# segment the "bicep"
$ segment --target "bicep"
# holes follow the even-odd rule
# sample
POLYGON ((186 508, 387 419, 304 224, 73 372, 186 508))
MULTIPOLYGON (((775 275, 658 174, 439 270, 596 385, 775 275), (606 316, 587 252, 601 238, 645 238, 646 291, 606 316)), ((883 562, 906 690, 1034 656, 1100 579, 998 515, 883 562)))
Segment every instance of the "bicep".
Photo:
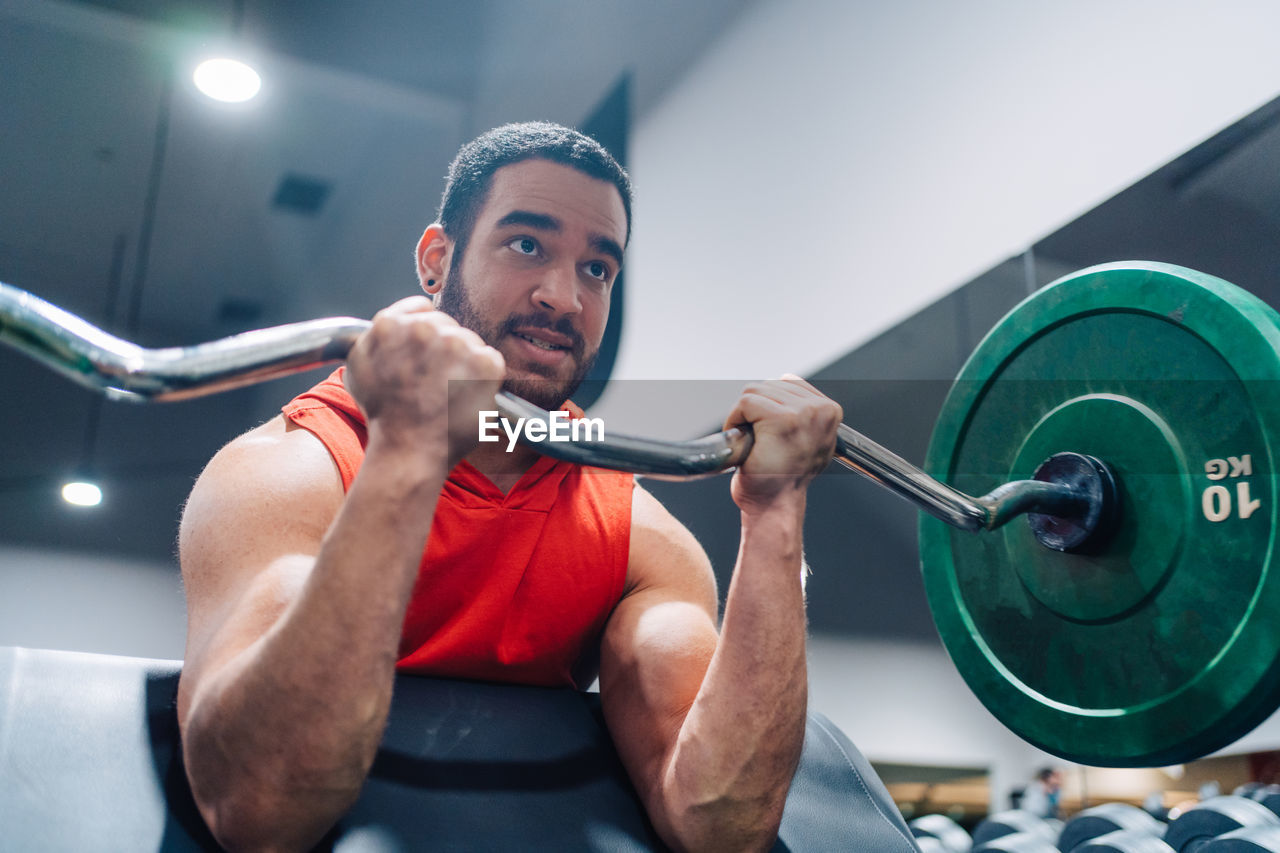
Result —
POLYGON ((266 633, 297 595, 308 575, 326 531, 343 500, 341 481, 325 448, 312 436, 277 419, 236 439, 217 454, 198 479, 184 509, 179 536, 179 553, 188 610, 187 649, 178 707, 182 718, 198 686, 266 633))
POLYGON ((603 709, 619 752, 639 788, 656 783, 656 777, 674 745, 684 719, 698 691, 717 644, 717 595, 710 563, 692 535, 651 496, 637 488, 634 507, 628 593, 617 606, 605 631, 601 648, 600 686, 603 709))

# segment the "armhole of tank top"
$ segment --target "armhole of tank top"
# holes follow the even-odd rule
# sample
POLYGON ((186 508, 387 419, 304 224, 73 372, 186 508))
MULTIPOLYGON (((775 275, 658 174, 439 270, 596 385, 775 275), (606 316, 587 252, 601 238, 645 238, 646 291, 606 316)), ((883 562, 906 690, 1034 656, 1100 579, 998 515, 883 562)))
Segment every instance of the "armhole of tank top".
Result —
POLYGON ((314 435, 326 449, 336 465, 342 480, 344 493, 348 492, 363 457, 363 451, 359 439, 345 418, 322 404, 311 406, 304 405, 291 407, 283 412, 287 419, 314 435))

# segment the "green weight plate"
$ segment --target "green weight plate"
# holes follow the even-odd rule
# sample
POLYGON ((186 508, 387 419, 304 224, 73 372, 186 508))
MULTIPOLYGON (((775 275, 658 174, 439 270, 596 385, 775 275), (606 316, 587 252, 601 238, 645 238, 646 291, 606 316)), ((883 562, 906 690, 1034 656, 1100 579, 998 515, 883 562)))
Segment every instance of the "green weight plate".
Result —
POLYGON ((1275 466, 1280 416, 1280 316, 1254 297, 1220 279, 1171 265, 1127 262, 1095 267, 1064 278, 1029 297, 991 331, 964 366, 944 405, 926 459, 928 473, 974 496, 1011 480, 1028 479, 1044 459, 1063 450, 1089 454, 1109 464, 1119 484, 1121 521, 1113 535, 1089 554, 1055 553, 1036 542, 1024 518, 980 534, 958 531, 931 517, 920 522, 922 565, 929 601, 943 643, 971 689, 999 720, 1035 746, 1075 762, 1110 767, 1178 764, 1226 746, 1267 717, 1280 703, 1280 585, 1272 559, 1277 522, 1275 466))

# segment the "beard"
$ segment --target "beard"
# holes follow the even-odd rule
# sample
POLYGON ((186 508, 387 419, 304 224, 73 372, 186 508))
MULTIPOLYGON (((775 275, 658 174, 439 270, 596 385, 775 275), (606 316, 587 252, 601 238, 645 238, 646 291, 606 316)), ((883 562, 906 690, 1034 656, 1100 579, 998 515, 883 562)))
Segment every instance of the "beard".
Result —
POLYGON ((563 316, 557 320, 545 312, 511 315, 496 325, 486 323, 470 300, 467 288, 461 276, 461 256, 456 256, 437 300, 436 308, 453 318, 458 324, 475 332, 490 346, 496 349, 501 340, 518 328, 543 328, 563 335, 571 340, 570 354, 575 370, 568 378, 555 378, 549 368, 535 364, 525 366, 529 372, 545 375, 545 379, 507 376, 501 388, 547 410, 558 410, 580 386, 589 373, 598 355, 599 346, 588 352, 582 334, 573 326, 571 317, 563 316))

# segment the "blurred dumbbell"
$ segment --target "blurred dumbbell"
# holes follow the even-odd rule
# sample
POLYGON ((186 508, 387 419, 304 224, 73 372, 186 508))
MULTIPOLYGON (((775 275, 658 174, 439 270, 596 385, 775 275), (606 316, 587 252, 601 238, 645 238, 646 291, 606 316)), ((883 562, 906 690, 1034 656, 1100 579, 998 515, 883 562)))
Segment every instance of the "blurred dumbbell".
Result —
POLYGON ((1071 848, 1059 846, 1064 853, 1173 853, 1173 849, 1157 835, 1140 830, 1116 830, 1085 841, 1071 848))
POLYGON ((1280 850, 1280 826, 1271 825, 1269 826, 1252 826, 1231 831, 1212 840, 1200 847, 1197 853, 1275 853, 1280 850))
POLYGON ((1058 848, 1065 853, 1069 853, 1085 842, 1118 831, 1128 831, 1147 835, 1158 839, 1164 834, 1164 826, 1148 813, 1136 807, 1121 803, 1108 803, 1081 811, 1067 822, 1058 838, 1058 848))
POLYGON ((972 837, 973 845, 973 853, 977 853, 983 844, 1013 834, 1034 834, 1052 842, 1056 840, 1056 831, 1042 818, 1030 812, 1016 809, 999 812, 989 816, 976 827, 972 837))
POLYGON ((1280 815, 1280 785, 1271 784, 1249 783, 1249 792, 1242 795, 1265 806, 1273 812, 1280 815))
POLYGON ((1041 831, 1034 830, 1025 832, 1017 832, 1000 836, 976 845, 972 848, 972 853, 1058 853, 1058 849, 1050 838, 1046 837, 1041 831))
POLYGON ((949 817, 939 814, 932 814, 917 818, 908 824, 916 839, 931 838, 941 842, 946 853, 969 853, 972 846, 972 840, 968 833, 957 823, 949 817))
POLYGON ((1202 849, 1213 839, 1240 829, 1259 827, 1280 827, 1280 817, 1257 801, 1236 796, 1217 796, 1204 801, 1187 810, 1170 823, 1164 837, 1167 844, 1179 853, 1205 853, 1202 849))

